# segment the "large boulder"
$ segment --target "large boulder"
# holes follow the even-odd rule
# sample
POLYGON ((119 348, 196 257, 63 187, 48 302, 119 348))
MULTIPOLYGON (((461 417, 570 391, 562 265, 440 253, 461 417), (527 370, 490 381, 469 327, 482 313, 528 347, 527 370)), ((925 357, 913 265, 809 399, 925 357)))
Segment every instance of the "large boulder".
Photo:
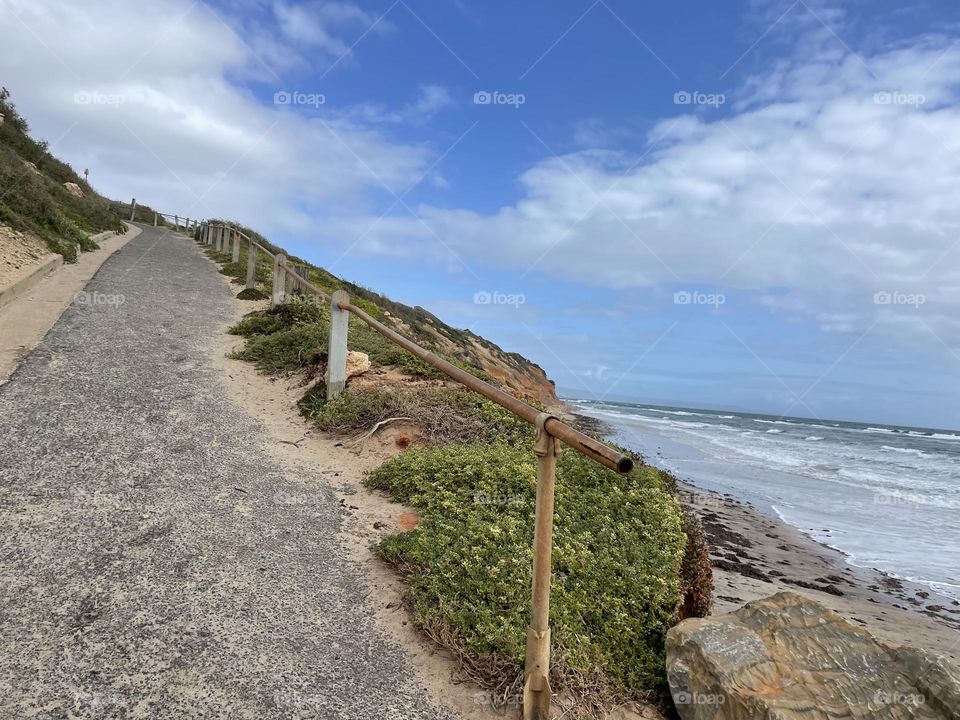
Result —
POLYGON ((63 185, 67 193, 75 197, 83 197, 83 193, 80 187, 76 183, 70 182, 65 182, 63 185))
POLYGON ((668 678, 673 698, 682 720, 837 720, 841 718, 883 720, 960 718, 960 671, 945 660, 922 650, 887 644, 815 602, 793 593, 784 592, 749 603, 735 612, 718 616, 685 620, 669 631, 666 645, 668 678))

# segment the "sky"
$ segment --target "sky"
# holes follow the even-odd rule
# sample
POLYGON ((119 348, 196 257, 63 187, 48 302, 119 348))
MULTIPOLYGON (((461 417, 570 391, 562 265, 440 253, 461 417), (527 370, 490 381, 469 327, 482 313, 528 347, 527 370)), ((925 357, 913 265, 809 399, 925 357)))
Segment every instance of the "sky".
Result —
POLYGON ((460 0, 151 2, 0 0, 0 79, 36 135, 110 197, 139 199, 168 213, 238 219, 294 252, 346 278, 474 331, 541 364, 565 396, 960 429, 960 4, 939 0, 913 2, 788 0, 656 3, 625 0, 460 0))

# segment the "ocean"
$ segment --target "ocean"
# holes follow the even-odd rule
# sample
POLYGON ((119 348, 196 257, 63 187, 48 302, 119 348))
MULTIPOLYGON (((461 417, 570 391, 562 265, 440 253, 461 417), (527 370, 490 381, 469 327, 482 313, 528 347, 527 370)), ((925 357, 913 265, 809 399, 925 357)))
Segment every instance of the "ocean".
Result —
POLYGON ((828 421, 628 403, 568 400, 579 412, 603 420, 616 431, 610 439, 643 454, 651 464, 673 471, 680 479, 702 488, 729 493, 775 515, 813 538, 844 553, 852 565, 876 569, 924 585, 941 594, 960 600, 960 432, 836 421, 828 421))

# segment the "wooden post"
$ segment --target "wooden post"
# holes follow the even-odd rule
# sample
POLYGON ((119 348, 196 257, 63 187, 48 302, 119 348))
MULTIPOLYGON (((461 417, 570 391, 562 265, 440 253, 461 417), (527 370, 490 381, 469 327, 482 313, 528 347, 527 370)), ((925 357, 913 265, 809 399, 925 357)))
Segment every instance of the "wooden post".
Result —
POLYGON ((154 220, 153 223, 153 227, 157 227, 158 221, 158 213, 155 212, 154 220))
POLYGON ((285 298, 285 281, 286 273, 283 268, 286 263, 286 255, 279 253, 274 257, 271 307, 274 307, 284 302, 285 298))
POLYGON ((345 390, 346 376, 347 344, 349 322, 349 313, 340 306, 350 303, 350 295, 345 290, 336 290, 331 297, 331 316, 329 337, 327 371, 326 398, 330 400, 340 395, 345 390))
POLYGON ((217 244, 216 248, 217 252, 222 252, 224 243, 224 229, 223 225, 217 225, 217 244))
POLYGON ((131 209, 130 222, 133 222, 137 205, 136 200, 134 197, 131 202, 131 209))
POLYGON ((174 227, 175 231, 179 231, 179 217, 175 214, 174 227))
POLYGON ((251 289, 255 287, 256 280, 257 248, 252 239, 248 239, 248 257, 246 279, 245 287, 251 289))
POLYGON ((545 430, 545 423, 552 417, 546 413, 540 413, 536 419, 536 432, 533 451, 537 457, 537 482, 535 520, 531 623, 527 630, 523 700, 523 720, 549 720, 552 690, 549 682, 550 666, 550 629, 549 624, 550 590, 552 571, 552 540, 556 459, 560 449, 559 442, 545 430))
POLYGON ((240 259, 240 232, 238 228, 234 227, 232 231, 233 235, 232 256, 232 263, 239 263, 240 259))

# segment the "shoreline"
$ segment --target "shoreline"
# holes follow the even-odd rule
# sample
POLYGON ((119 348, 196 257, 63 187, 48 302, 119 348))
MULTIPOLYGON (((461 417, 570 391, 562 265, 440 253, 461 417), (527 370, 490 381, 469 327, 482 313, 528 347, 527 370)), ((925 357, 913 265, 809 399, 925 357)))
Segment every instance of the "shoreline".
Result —
MULTIPOLYGON (((702 488, 683 478, 678 478, 681 502, 701 520, 708 543, 714 575, 714 615, 733 611, 748 602, 786 590, 804 595, 843 615, 887 642, 910 645, 931 651, 956 661, 960 658, 960 601, 939 594, 925 586, 898 578, 884 571, 853 565, 842 551, 816 540, 772 513, 759 508, 745 498, 702 488)), ((574 419, 606 439, 613 439, 618 433, 606 420, 586 415, 571 405, 569 412, 574 419)))

